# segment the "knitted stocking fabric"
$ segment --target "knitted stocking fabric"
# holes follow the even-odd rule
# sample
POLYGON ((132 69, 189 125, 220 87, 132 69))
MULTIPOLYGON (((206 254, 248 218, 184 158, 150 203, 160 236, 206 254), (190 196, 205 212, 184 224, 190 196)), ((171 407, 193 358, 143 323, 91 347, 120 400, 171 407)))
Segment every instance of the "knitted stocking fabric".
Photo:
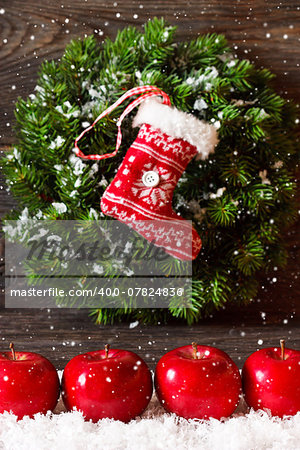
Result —
POLYGON ((201 248, 201 240, 195 229, 172 209, 172 199, 174 190, 184 170, 193 157, 203 159, 213 152, 218 140, 215 127, 192 116, 160 102, 158 98, 154 97, 145 101, 140 107, 138 113, 133 122, 133 126, 141 126, 136 139, 128 150, 124 159, 120 166, 114 179, 104 193, 101 199, 101 208, 104 214, 115 218, 127 224, 155 245, 164 248, 166 252, 179 259, 188 260, 195 259, 201 248))

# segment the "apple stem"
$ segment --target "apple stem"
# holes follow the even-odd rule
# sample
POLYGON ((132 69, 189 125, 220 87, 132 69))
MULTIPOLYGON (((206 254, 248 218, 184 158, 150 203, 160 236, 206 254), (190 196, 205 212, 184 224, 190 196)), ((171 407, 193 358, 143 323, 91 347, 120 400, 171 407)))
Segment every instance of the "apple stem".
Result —
POLYGON ((107 344, 105 346, 105 358, 108 358, 108 355, 110 346, 111 345, 107 344))
POLYGON ((11 350, 14 362, 16 359, 16 357, 14 348, 14 344, 12 343, 10 343, 9 347, 11 350))
POLYGON ((281 352, 281 360, 285 360, 285 340, 283 339, 280 340, 281 352))
POLYGON ((195 359, 199 359, 199 358, 197 354, 197 343, 193 342, 192 341, 193 354, 193 358, 195 359))

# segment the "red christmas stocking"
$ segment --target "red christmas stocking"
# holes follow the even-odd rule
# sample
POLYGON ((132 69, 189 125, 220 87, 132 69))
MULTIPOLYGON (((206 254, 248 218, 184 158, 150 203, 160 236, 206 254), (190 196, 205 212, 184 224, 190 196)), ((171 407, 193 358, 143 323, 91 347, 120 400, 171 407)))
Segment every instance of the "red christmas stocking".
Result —
MULTIPOLYGON (((171 107, 168 96, 157 88, 150 86, 144 86, 127 92, 123 97, 147 91, 149 92, 138 98, 126 108, 119 120, 118 124, 119 130, 116 151, 107 155, 92 155, 84 156, 77 146, 78 141, 96 122, 79 136, 76 141, 77 155, 90 159, 100 159, 112 156, 116 153, 121 141, 121 134, 120 127, 122 119, 136 106, 143 101, 133 122, 133 127, 140 126, 140 130, 136 139, 128 150, 123 161, 120 166, 114 179, 104 193, 101 199, 101 208, 103 213, 129 225, 148 240, 158 247, 163 247, 166 252, 179 259, 188 260, 195 259, 201 248, 201 240, 195 229, 172 209, 172 199, 174 190, 182 174, 193 157, 204 159, 212 152, 218 141, 215 127, 197 119, 193 116, 171 107), (163 96, 163 104, 157 96, 163 96)), ((109 112, 118 105, 114 104, 96 120, 109 112)))

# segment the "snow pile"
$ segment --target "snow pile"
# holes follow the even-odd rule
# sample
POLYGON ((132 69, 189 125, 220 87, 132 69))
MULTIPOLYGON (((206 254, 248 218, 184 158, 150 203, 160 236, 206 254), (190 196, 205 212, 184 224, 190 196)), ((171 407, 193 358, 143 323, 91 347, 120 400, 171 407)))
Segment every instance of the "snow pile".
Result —
POLYGON ((154 395, 149 406, 141 418, 134 420, 127 424, 107 419, 101 420, 96 424, 85 422, 79 412, 65 413, 61 401, 54 414, 42 415, 36 415, 34 419, 25 418, 17 423, 16 417, 7 413, 0 415, 0 450, 96 450, 100 449, 119 450, 129 450, 184 449, 191 450, 196 449, 207 450, 242 450, 259 449, 294 450, 299 449, 300 435, 300 413, 293 417, 284 419, 272 418, 265 412, 246 412, 245 404, 241 404, 234 416, 224 421, 212 420, 205 422, 194 420, 186 420, 164 412, 154 395))

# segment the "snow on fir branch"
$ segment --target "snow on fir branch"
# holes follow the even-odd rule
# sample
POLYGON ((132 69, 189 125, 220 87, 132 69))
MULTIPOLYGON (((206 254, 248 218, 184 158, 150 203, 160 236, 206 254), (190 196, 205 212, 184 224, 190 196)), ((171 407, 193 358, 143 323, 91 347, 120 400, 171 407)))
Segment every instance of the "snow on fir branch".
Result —
MULTIPOLYGON (((16 105, 16 143, 5 159, 5 170, 8 188, 19 199, 19 208, 9 214, 9 218, 17 220, 17 230, 8 232, 22 234, 31 219, 61 219, 106 220, 98 205, 102 194, 115 175, 125 153, 136 136, 136 132, 131 126, 134 113, 124 120, 122 146, 117 157, 95 163, 81 160, 73 153, 74 141, 85 126, 130 88, 146 84, 156 85, 169 95, 175 107, 217 126, 220 142, 208 160, 194 160, 189 164, 174 193, 173 208, 185 218, 192 220, 203 242, 202 250, 193 264, 193 280, 191 308, 179 308, 171 304, 168 310, 152 309, 95 309, 90 313, 96 322, 111 323, 127 318, 132 321, 151 322, 163 321, 172 316, 191 323, 230 302, 245 303, 255 296, 258 285, 256 274, 284 264, 287 256, 282 236, 285 228, 293 222, 296 216, 294 171, 299 147, 295 128, 299 122, 294 104, 280 97, 272 87, 273 74, 267 69, 256 68, 249 60, 239 60, 229 47, 223 35, 212 34, 202 35, 193 40, 177 43, 175 35, 176 28, 168 25, 163 19, 153 19, 145 24, 142 30, 131 27, 119 31, 114 41, 108 39, 100 46, 93 36, 71 41, 59 61, 45 61, 40 70, 38 82, 33 94, 26 99, 19 99, 16 105)), ((116 121, 121 111, 117 109, 98 124, 82 141, 82 149, 86 154, 107 153, 113 151, 116 139, 116 121)), ((95 262, 95 271, 109 270, 100 259, 95 262)), ((169 269, 161 265, 161 273, 168 275, 169 269)), ((31 238, 29 233, 23 239, 31 238)))

